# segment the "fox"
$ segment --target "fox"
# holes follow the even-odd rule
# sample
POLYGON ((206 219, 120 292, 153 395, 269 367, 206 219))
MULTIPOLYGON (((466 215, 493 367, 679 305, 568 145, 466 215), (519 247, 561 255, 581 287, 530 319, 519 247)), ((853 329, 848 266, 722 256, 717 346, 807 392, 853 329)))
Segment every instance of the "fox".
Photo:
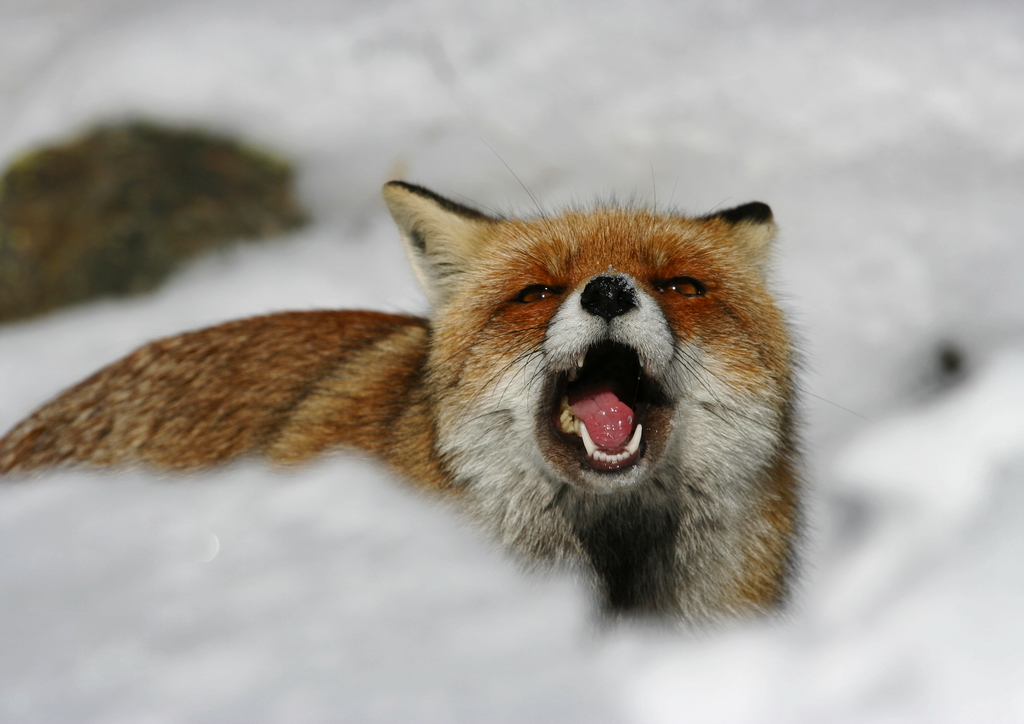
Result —
POLYGON ((792 589, 800 529, 801 469, 796 416, 795 352, 786 320, 768 286, 768 266, 777 230, 770 206, 757 201, 697 217, 611 203, 527 219, 487 214, 406 181, 390 181, 382 192, 431 309, 428 317, 370 311, 296 311, 252 317, 151 342, 72 387, 35 411, 0 440, 0 474, 9 476, 59 466, 117 467, 140 466, 170 471, 197 471, 251 455, 282 465, 299 465, 336 450, 361 451, 379 459, 418 489, 448 502, 527 568, 570 568, 589 581, 599 611, 609 618, 638 617, 696 624, 783 611, 792 589))

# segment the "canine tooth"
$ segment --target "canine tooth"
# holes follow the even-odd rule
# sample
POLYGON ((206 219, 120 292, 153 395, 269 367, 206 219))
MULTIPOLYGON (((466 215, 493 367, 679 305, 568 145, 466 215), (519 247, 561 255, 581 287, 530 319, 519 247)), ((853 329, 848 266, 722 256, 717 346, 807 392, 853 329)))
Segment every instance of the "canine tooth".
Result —
POLYGON ((585 357, 585 353, 581 353, 576 362, 576 366, 581 369, 584 365, 585 357))
POLYGON ((642 435, 642 425, 639 423, 631 438, 625 447, 625 449, 628 455, 632 455, 636 453, 639 447, 642 435))
POLYGON ((588 456, 593 457, 599 452, 596 445, 593 441, 585 424, 581 419, 578 422, 579 433, 582 439, 588 454, 588 456))
POLYGON ((569 382, 574 382, 578 377, 578 367, 572 367, 568 373, 567 378, 569 382))

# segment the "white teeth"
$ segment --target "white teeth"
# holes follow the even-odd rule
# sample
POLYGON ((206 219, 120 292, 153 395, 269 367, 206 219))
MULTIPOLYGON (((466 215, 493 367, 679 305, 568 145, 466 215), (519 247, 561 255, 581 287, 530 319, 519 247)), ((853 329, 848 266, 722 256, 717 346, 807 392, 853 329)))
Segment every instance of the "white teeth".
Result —
POLYGON ((578 421, 579 433, 589 456, 594 457, 600 453, 597 448, 596 444, 592 440, 585 424, 582 420, 578 421))
POLYGON ((578 357, 576 364, 577 368, 581 368, 584 366, 585 356, 585 352, 578 357))
POLYGON ((608 463, 621 463, 630 457, 629 452, 624 452, 614 455, 610 455, 599 450, 594 453, 593 458, 608 463))
POLYGON ((625 447, 626 452, 631 456, 637 452, 639 447, 642 435, 642 425, 638 424, 631 438, 625 447))

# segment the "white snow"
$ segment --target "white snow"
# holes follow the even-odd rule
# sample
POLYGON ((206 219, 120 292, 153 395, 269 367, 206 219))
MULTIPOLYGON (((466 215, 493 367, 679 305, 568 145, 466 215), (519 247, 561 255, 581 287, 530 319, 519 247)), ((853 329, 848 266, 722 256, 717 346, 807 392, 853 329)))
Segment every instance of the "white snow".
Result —
POLYGON ((999 722, 1024 720, 1024 245, 1024 7, 1004 2, 814 2, 810 0, 621 3, 439 0, 0 0, 0 166, 34 144, 65 137, 98 121, 134 117, 217 128, 278 150, 299 163, 301 192, 317 223, 300 234, 207 257, 150 297, 90 304, 0 329, 0 428, 6 429, 56 392, 149 339, 241 316, 275 310, 346 306, 419 313, 426 308, 379 196, 380 185, 396 174, 488 209, 534 213, 527 187, 545 210, 613 196, 697 212, 754 199, 770 202, 782 229, 775 267, 776 286, 803 339, 809 504, 804 576, 786 618, 701 633, 595 627, 585 590, 569 577, 524 576, 449 511, 417 495, 374 463, 342 455, 290 473, 251 463, 188 479, 67 472, 0 488, 0 722, 43 722, 999 722), (943 349, 960 350, 963 370, 942 372, 943 349))

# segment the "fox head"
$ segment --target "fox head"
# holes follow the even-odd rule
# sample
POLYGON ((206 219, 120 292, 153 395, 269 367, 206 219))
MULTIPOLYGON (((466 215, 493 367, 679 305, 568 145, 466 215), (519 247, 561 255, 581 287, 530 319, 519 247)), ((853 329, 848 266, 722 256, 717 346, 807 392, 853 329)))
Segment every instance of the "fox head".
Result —
POLYGON ((438 452, 463 485, 507 486, 503 496, 540 496, 567 487, 577 493, 606 494, 669 485, 686 485, 739 498, 785 453, 791 392, 789 342, 783 320, 764 284, 764 273, 776 228, 768 205, 753 203, 695 219, 634 209, 608 208, 529 220, 492 218, 411 184, 391 181, 384 189, 385 199, 401 231, 409 257, 433 307, 427 372, 437 430, 438 452))

